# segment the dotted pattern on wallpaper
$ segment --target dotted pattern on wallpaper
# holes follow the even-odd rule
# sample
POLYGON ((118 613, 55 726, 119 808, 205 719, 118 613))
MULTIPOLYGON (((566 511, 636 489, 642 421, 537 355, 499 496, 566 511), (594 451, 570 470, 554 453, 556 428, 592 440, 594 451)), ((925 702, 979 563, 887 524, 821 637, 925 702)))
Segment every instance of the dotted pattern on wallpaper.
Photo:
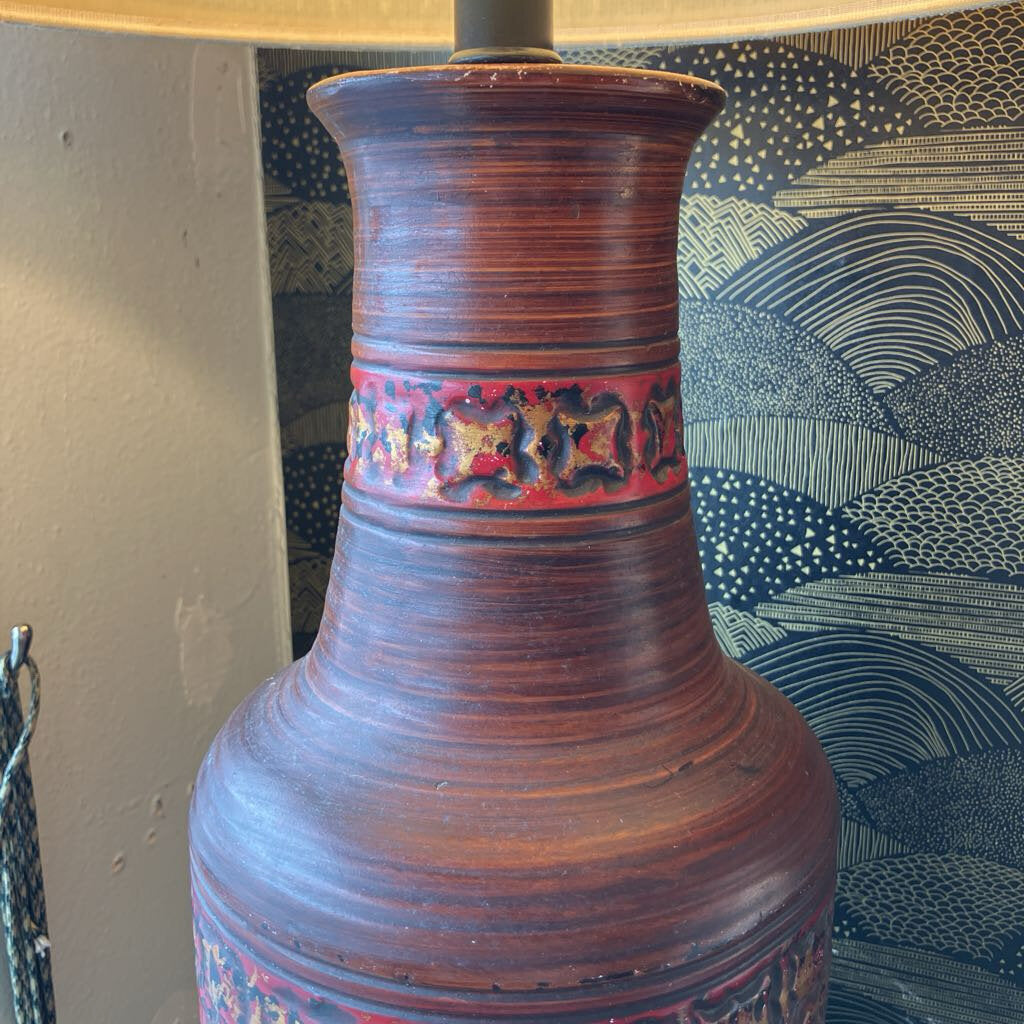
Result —
MULTIPOLYGON (((723 647, 785 691, 816 730, 835 768, 844 807, 830 1024, 1002 1024, 1024 1020, 1024 171, 1024 3, 951 16, 765 41, 682 47, 592 49, 566 54, 573 61, 678 70, 716 79, 730 92, 727 109, 695 151, 682 204, 679 254, 687 441, 711 614, 723 647)), ((264 50, 260 55, 268 235, 273 286, 296 648, 304 651, 319 623, 334 540, 344 448, 352 262, 351 209, 334 147, 304 106, 307 85, 365 60, 365 56, 264 50)), ((443 60, 443 55, 376 55, 377 66, 443 60)))

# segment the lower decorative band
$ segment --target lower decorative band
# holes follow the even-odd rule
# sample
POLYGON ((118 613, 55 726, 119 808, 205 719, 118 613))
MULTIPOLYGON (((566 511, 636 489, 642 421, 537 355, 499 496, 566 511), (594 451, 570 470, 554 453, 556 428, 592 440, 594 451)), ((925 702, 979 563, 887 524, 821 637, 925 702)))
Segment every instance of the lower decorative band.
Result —
MULTIPOLYGON (((598 1016, 572 1014, 572 1020, 587 1024, 824 1024, 828 975, 830 964, 831 906, 787 946, 739 979, 724 979, 702 998, 690 998, 639 1012, 598 1016)), ((430 1015, 413 1018, 379 1010, 369 1011, 349 1006, 329 996, 310 993, 276 975, 273 966, 261 964, 232 947, 197 905, 195 909, 195 943, 201 1024, 423 1024, 430 1015)), ((546 1009, 529 1017, 530 1024, 565 1022, 567 1013, 546 1009)), ((466 1020, 486 1020, 487 1007, 482 1006, 466 1020)), ((522 1022, 526 1017, 511 1017, 522 1022)))
POLYGON ((399 376, 353 364, 346 481, 362 491, 399 504, 515 510, 540 510, 630 502, 672 490, 686 479, 679 394, 679 366, 674 363, 657 370, 564 380, 481 381, 399 376))

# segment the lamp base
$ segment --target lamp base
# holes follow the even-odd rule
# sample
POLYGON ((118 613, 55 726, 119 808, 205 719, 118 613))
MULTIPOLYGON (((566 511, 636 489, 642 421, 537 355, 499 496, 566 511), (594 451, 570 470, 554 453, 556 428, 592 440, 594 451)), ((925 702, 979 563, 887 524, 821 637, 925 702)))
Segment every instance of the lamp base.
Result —
POLYGON ((671 73, 566 65, 492 64, 351 74, 314 86, 309 103, 340 142, 352 195, 357 268, 353 293, 353 385, 341 525, 324 618, 310 654, 254 691, 219 733, 196 781, 190 828, 203 1024, 823 1024, 839 804, 831 770, 813 733, 779 692, 721 652, 705 601, 688 485, 679 392, 677 232, 683 173, 692 144, 723 102, 717 86, 671 73))

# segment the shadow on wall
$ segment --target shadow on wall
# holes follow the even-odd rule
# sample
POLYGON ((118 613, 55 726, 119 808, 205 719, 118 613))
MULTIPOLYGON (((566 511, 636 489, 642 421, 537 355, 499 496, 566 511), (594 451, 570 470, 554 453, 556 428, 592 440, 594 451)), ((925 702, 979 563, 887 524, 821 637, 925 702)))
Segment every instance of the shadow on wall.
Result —
MULTIPOLYGON (((566 54, 571 61, 668 69, 715 79, 729 91, 729 106, 694 152, 681 209, 680 260, 684 409, 708 600, 722 646, 784 690, 811 722, 832 760, 844 802, 831 1024, 1000 1024, 1024 1018, 1024 677, 1024 204, 1019 172, 1024 153, 1024 4, 952 16, 764 41, 681 47, 594 49, 566 54)), ((344 177, 330 139, 305 108, 304 90, 319 78, 361 65, 366 55, 263 51, 259 54, 268 235, 273 286, 296 653, 307 650, 319 623, 334 543, 345 442, 352 271, 351 213, 344 177)), ((440 61, 442 54, 376 54, 377 66, 440 61)))

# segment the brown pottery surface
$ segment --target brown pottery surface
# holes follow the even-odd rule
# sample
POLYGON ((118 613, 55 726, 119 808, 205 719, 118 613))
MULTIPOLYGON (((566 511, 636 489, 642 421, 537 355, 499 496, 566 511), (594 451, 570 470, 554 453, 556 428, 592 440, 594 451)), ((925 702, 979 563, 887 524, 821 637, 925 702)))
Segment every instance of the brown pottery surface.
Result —
POLYGON ((325 617, 311 653, 258 688, 234 713, 215 741, 198 778, 191 818, 192 873, 203 1022, 614 1021, 817 1023, 823 1021, 838 810, 832 774, 817 741, 784 696, 721 653, 708 617, 690 507, 679 397, 676 237, 679 199, 689 148, 723 103, 718 88, 680 75, 565 65, 459 65, 342 76, 313 87, 309 102, 338 140, 352 189, 355 244, 353 393, 343 509, 325 617))

